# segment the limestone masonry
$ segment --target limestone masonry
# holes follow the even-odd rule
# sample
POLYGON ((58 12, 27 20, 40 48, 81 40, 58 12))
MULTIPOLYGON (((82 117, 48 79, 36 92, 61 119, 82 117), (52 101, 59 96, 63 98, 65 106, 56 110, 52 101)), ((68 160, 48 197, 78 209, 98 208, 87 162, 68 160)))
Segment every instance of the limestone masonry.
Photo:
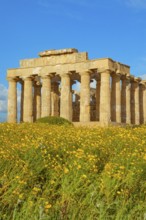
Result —
POLYGON ((49 50, 39 53, 40 58, 21 60, 20 63, 20 68, 7 69, 7 80, 9 81, 8 102, 8 122, 17 122, 17 83, 21 83, 21 106, 20 121, 27 122, 32 122, 41 117, 50 116, 60 116, 74 122, 77 124, 84 124, 86 125, 94 123, 103 126, 111 124, 119 124, 123 123, 128 124, 141 124, 146 123, 146 81, 143 80, 130 74, 130 67, 115 61, 109 58, 105 58, 89 60, 87 52, 80 53, 77 49, 71 49, 53 50, 49 50), (80 91, 73 90, 72 86, 78 82, 80 82, 80 91), (90 83, 94 81, 97 88, 90 88, 90 83))

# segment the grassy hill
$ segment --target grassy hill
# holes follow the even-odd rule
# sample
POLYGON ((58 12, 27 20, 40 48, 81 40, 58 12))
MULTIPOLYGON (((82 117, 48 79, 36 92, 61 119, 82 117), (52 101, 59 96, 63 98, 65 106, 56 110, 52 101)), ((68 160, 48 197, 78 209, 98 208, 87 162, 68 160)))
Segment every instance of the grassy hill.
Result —
POLYGON ((72 126, 61 126, 38 123, 34 124, 10 124, 4 123, 0 125, 0 220, 50 220, 54 219, 59 220, 91 220, 95 219, 102 220, 126 220, 143 219, 146 212, 146 126, 134 128, 120 128, 116 127, 106 128, 96 128, 92 129, 84 128, 75 128, 72 126))

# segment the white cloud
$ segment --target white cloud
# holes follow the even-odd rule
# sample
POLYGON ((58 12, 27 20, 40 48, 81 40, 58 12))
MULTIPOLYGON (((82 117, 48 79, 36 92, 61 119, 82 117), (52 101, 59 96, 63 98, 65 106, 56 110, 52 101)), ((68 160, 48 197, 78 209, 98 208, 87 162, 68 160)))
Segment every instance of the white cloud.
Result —
POLYGON ((0 84, 0 112, 2 113, 6 113, 7 111, 7 102, 8 90, 4 85, 0 84))
POLYGON ((139 77, 143 79, 141 80, 146 80, 146 74, 142 74, 144 75, 140 75, 139 77))
POLYGON ((139 8, 146 8, 146 1, 144 0, 126 0, 127 5, 132 7, 139 8))
POLYGON ((123 5, 123 3, 129 7, 130 7, 138 9, 146 9, 146 0, 117 0, 120 1, 123 5))
POLYGON ((5 100, 0 100, 0 112, 5 113, 7 112, 7 101, 5 100))
POLYGON ((0 84, 0 100, 6 100, 7 98, 7 92, 8 92, 6 87, 3 86, 5 85, 0 84))

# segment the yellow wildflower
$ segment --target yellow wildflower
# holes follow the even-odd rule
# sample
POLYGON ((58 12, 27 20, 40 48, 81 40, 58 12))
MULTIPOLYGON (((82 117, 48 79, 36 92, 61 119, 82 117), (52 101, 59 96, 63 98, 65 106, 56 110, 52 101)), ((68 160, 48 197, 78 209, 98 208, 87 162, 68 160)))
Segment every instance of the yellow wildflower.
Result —
POLYGON ((65 166, 64 171, 64 172, 66 175, 69 171, 65 166))

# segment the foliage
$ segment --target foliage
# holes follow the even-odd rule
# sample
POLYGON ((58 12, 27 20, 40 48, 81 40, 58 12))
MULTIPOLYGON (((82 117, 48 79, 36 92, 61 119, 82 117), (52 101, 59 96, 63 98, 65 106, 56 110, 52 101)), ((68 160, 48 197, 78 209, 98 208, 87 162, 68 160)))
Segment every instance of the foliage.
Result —
POLYGON ((46 116, 48 117, 44 117, 36 120, 38 121, 35 122, 40 123, 47 123, 51 125, 73 125, 72 122, 71 122, 64 118, 55 116, 46 116))
POLYGON ((146 127, 142 126, 137 128, 120 128, 116 127, 106 128, 80 128, 43 124, 31 124, 27 123, 21 124, 6 124, 0 124, 0 219, 3 220, 50 220, 62 220, 77 220, 91 220, 95 219, 102 220, 131 220, 144 219, 146 211, 146 127))

